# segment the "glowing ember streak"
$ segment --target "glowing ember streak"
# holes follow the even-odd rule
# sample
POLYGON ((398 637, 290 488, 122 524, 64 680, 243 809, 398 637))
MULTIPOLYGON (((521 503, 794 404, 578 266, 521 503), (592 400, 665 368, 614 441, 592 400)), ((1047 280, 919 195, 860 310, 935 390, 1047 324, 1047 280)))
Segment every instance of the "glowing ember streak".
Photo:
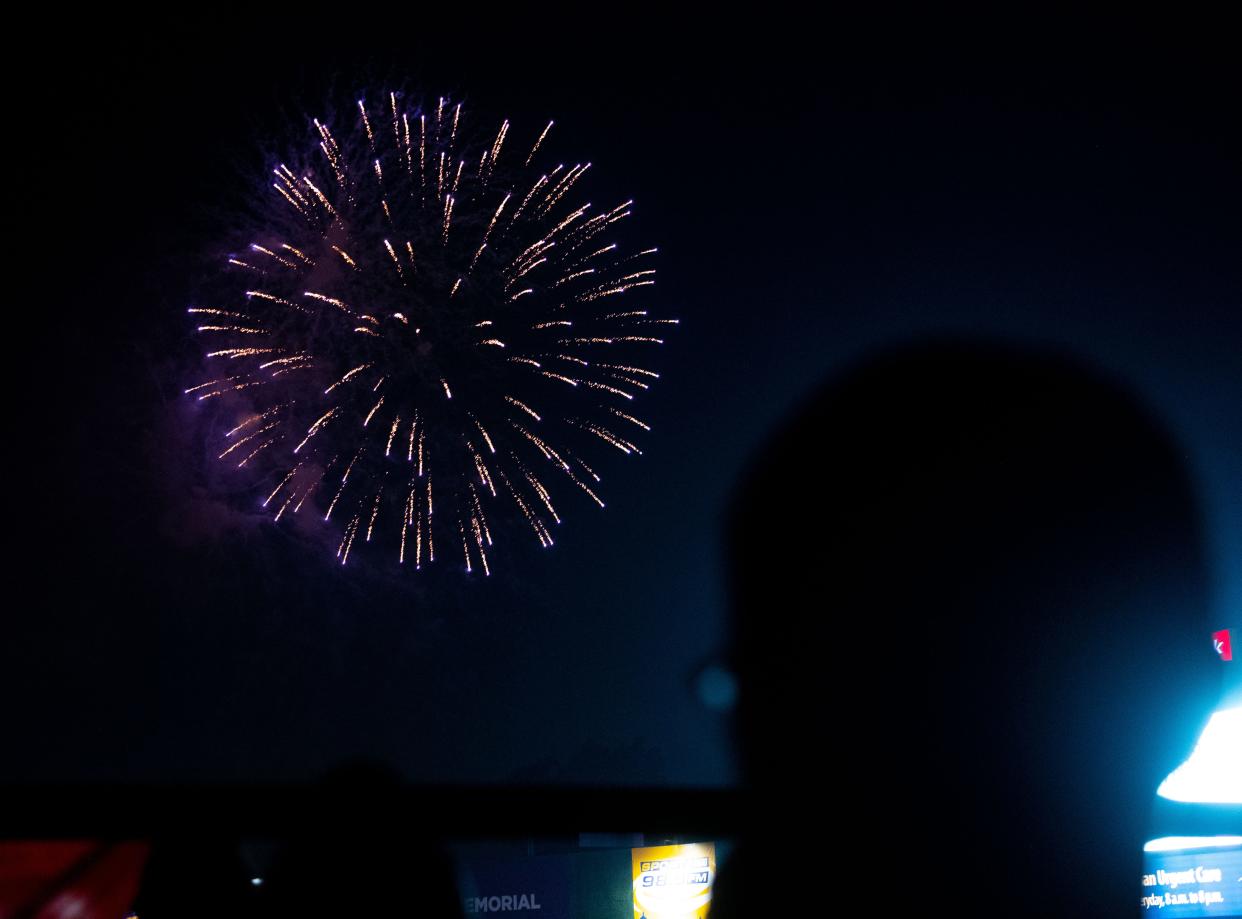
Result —
POLYGON ((280 366, 310 361, 312 359, 310 355, 301 354, 287 357, 279 358, 259 364, 259 369, 266 369, 275 366, 280 366))
POLYGON ((301 497, 298 501, 294 508, 294 514, 298 513, 306 499, 316 490, 322 479, 322 474, 320 478, 313 483, 303 492, 301 497))
POLYGON ((610 392, 619 395, 628 400, 631 400, 635 397, 631 394, 615 387, 595 381, 584 380, 580 382, 591 388, 597 389, 610 392))
POLYGON ((312 181, 307 177, 303 175, 302 180, 311 190, 325 209, 335 217, 339 217, 339 215, 328 199, 312 181))
POLYGON ((579 296, 579 302, 590 302, 604 297, 618 295, 634 288, 651 285, 656 282, 648 280, 646 281, 636 281, 609 287, 600 288, 585 294, 579 296))
POLYGON ((296 455, 304 445, 333 417, 337 414, 338 409, 334 407, 326 412, 315 421, 308 430, 304 438, 293 451, 296 455))
POLYGON ((596 269, 591 268, 573 272, 568 274, 553 284, 553 288, 558 287, 584 276, 595 273, 596 269))
POLYGON ((267 335, 266 329, 254 329, 246 327, 246 325, 200 325, 199 332, 231 332, 238 335, 267 335))
POLYGON ((252 424, 266 419, 280 410, 283 406, 276 406, 263 413, 251 415, 225 434, 226 438, 230 438, 238 432, 252 424))
POLYGON ((592 164, 588 163, 580 166, 576 166, 549 192, 547 200, 540 210, 540 216, 548 214, 563 197, 577 180, 590 168, 592 164))
POLYGON ((465 555, 466 570, 467 574, 472 572, 471 561, 468 545, 465 535, 464 528, 459 523, 459 530, 461 534, 462 547, 465 555))
POLYGON ((430 478, 428 478, 427 488, 426 511, 427 509, 426 519, 427 523, 426 530, 426 535, 428 551, 428 562, 434 562, 434 535, 432 527, 432 512, 433 508, 432 495, 432 483, 430 478))
POLYGON ((353 269, 358 270, 358 266, 346 251, 337 246, 334 245, 330 247, 353 269))
POLYGON ((305 216, 309 216, 303 208, 303 205, 294 199, 282 186, 274 183, 272 187, 286 199, 288 203, 305 216))
POLYGON ((246 466, 248 462, 268 447, 282 438, 277 437, 273 437, 260 445, 250 454, 237 464, 238 468, 246 466))
POLYGON ((535 142, 524 164, 524 167, 529 166, 531 161, 542 144, 548 133, 553 126, 554 122, 550 120, 535 142))
POLYGON ((452 195, 447 195, 445 201, 444 215, 443 222, 442 244, 447 245, 448 237, 452 216, 454 203, 454 199, 452 195))
POLYGON ((384 245, 392 261, 396 268, 398 274, 404 283, 405 276, 399 260, 389 240, 385 239, 384 241, 384 245))
POLYGON ((243 445, 251 441, 257 437, 277 427, 277 423, 272 423, 261 428, 237 441, 220 454, 217 458, 222 459, 243 445))
POLYGON ((367 114, 363 100, 358 100, 358 106, 367 137, 372 149, 374 149, 374 136, 367 114))
POLYGON ((367 530, 366 541, 370 543, 376 519, 378 516, 380 508, 380 503, 383 493, 382 486, 376 493, 375 499, 367 530))
POLYGON ((292 253, 305 264, 313 267, 315 263, 307 256, 302 252, 296 248, 287 244, 282 243, 281 248, 292 253))
POLYGON ((519 272, 514 276, 513 280, 515 281, 531 271, 537 266, 546 262, 548 257, 544 256, 528 264, 519 272))
POLYGON ((293 302, 284 298, 272 295, 263 291, 253 290, 249 290, 244 293, 247 298, 255 298, 281 304, 292 308, 303 313, 307 312, 304 308, 293 302))
POLYGON ((622 418, 649 432, 652 429, 646 423, 632 416, 614 408, 610 408, 609 411, 622 418))
POLYGON ((511 396, 506 395, 505 400, 528 414, 537 421, 542 421, 541 417, 532 409, 527 405, 511 396))
POLYGON ((324 390, 325 395, 329 394, 334 389, 351 379, 359 373, 375 365, 371 363, 366 363, 353 368, 337 381, 324 390))
POLYGON ((270 502, 281 489, 295 474, 301 467, 301 462, 297 466, 291 469, 264 501, 262 506, 267 507, 270 502))
POLYGON ((197 397, 197 401, 203 401, 224 395, 229 392, 234 392, 261 385, 266 381, 249 381, 226 387, 197 397))
POLYGON ((481 456, 472 450, 476 471, 479 476, 481 482, 489 488, 494 496, 495 490, 488 470, 481 456))
POLYGON ((235 348, 218 350, 207 353, 206 357, 217 357, 224 356, 233 359, 256 356, 264 354, 281 353, 282 349, 276 348, 235 348))
POLYGON ((410 527, 415 493, 414 489, 412 486, 406 501, 400 536, 399 563, 404 565, 405 555, 406 537, 410 527))
POLYGON ((649 370, 632 366, 598 362, 595 366, 603 368, 617 370, 632 374, 644 375, 654 378, 659 378, 659 374, 649 370))
POLYGON ((356 515, 352 520, 346 529, 337 553, 342 565, 346 563, 350 551, 360 522, 360 516, 356 515))
POLYGON ((576 423, 585 430, 589 431, 626 454, 635 453, 642 454, 640 450, 634 445, 600 426, 590 422, 581 421, 576 423))
POLYGON ((267 255, 289 268, 294 269, 298 267, 295 263, 282 257, 269 249, 253 243, 250 248, 253 251, 267 255))
POLYGON ((352 312, 346 304, 340 300, 317 292, 309 291, 303 291, 303 296, 308 298, 327 303, 339 309, 348 315, 352 315, 352 312))
POLYGON ((278 510, 273 519, 273 522, 279 522, 285 511, 296 496, 292 491, 286 498, 278 510))
POLYGON ((532 486, 557 524, 561 522, 551 501, 550 496, 547 490, 539 480, 529 472, 524 473, 528 481, 532 486))
POLYGON ((600 476, 595 473, 586 463, 579 458, 575 458, 576 460, 596 482, 601 482, 600 476))
POLYGON ((412 175, 412 158, 411 137, 408 118, 408 114, 402 114, 402 121, 404 140, 404 147, 405 161, 408 175, 412 175))
POLYGON ((214 309, 204 308, 189 308, 186 313, 195 314, 205 314, 247 320, 250 318, 244 314, 214 309))
MULTIPOLYGON (((243 378, 239 374, 231 377, 209 381, 204 383, 198 384, 182 391, 185 394, 190 394, 204 388, 241 379, 243 378)), ((260 417, 256 415, 255 418, 260 417)))
POLYGON ((479 429, 490 452, 494 454, 496 451, 493 443, 488 433, 481 423, 474 419, 476 427, 479 429))
POLYGON ((363 427, 367 426, 374 415, 382 405, 385 400, 386 396, 382 396, 370 411, 363 422, 363 427))

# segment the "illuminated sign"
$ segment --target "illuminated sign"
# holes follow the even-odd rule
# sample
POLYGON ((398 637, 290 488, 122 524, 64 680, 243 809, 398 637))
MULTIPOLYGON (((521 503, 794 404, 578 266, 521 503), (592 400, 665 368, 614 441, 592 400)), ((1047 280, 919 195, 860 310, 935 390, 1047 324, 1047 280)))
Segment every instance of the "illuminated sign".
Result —
POLYGON ((1165 917, 1180 917, 1235 916, 1242 915, 1242 840, 1237 837, 1180 837, 1174 840, 1157 840, 1145 847, 1141 903, 1144 912, 1158 912, 1165 917), (1173 848, 1152 843, 1169 843, 1179 848, 1173 848))
MULTIPOLYGON (((574 860, 563 856, 517 857, 464 857, 458 860, 458 889, 466 919, 486 919, 497 915, 515 919, 568 919, 596 914, 588 899, 575 904, 574 860)), ((615 871, 620 873, 619 882, 624 880, 624 861, 619 859, 615 871)))
POLYGON ((1223 629, 1212 634, 1214 648, 1223 661, 1232 661, 1232 655, 1230 633, 1230 629, 1223 629))
POLYGON ((716 870, 715 844, 711 842, 638 848, 632 849, 633 903, 635 919, 703 919, 707 916, 716 870))
POLYGON ((487 913, 536 910, 541 910, 536 893, 524 893, 473 897, 464 899, 464 905, 466 913, 487 913))

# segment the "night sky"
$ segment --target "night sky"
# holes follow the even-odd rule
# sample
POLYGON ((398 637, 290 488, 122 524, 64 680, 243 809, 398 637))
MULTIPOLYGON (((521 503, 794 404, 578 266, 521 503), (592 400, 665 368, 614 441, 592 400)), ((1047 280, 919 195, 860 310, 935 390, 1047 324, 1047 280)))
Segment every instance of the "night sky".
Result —
POLYGON ((50 172, 31 232, 41 266, 9 313, 34 311, 32 347, 20 349, 19 419, 9 431, 10 622, 18 623, 6 743, 1 772, 9 782, 237 783, 310 781, 351 758, 382 761, 413 782, 727 786, 737 781, 726 716, 700 704, 693 676, 728 644, 721 523, 733 487, 765 437, 814 385, 878 348, 936 334, 999 337, 1062 349, 1122 380, 1149 400, 1181 444, 1202 495, 1220 613, 1242 606, 1242 199, 1237 69, 1220 23, 1003 22, 839 21, 832 25, 630 21, 618 6, 615 24, 573 31, 459 21, 268 24, 220 18, 132 27, 117 20, 55 51, 57 72, 42 79, 28 141, 50 172), (367 563, 340 569, 321 545, 308 545, 204 489, 204 445, 181 396, 198 352, 184 310, 233 229, 230 214, 269 157, 301 136, 288 127, 333 92, 384 91, 397 82, 529 129, 556 118, 555 148, 567 161, 592 160, 591 197, 637 200, 632 233, 663 251, 653 305, 683 321, 660 355, 663 377, 642 405, 653 428, 642 455, 608 467, 605 511, 573 503, 553 551, 523 553, 488 582, 446 571, 423 578, 367 563))

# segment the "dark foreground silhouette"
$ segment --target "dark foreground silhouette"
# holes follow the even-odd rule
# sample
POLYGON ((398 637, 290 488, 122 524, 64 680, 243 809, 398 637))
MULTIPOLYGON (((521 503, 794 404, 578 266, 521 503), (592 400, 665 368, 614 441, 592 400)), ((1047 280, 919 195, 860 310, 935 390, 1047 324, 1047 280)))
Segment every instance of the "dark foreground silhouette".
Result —
POLYGON ((463 915, 452 862, 436 835, 419 819, 420 813, 401 806, 406 795, 398 776, 384 766, 353 762, 334 771, 305 803, 314 809, 295 835, 287 823, 268 872, 256 890, 237 860, 237 845, 225 839, 201 836, 191 826, 178 836, 157 840, 134 909, 140 916, 265 917, 273 916, 336 917, 360 915, 422 916, 434 919, 454 919, 463 915))
POLYGON ((938 904, 955 915, 1135 915, 1143 843, 1156 785, 1188 752, 1216 697, 1206 633, 1207 582, 1196 502, 1178 451, 1148 412, 1121 388, 1066 359, 1004 348, 940 344, 892 353, 840 377, 816 395, 760 456, 735 503, 730 535, 735 667, 740 683, 737 732, 754 815, 732 863, 722 872, 713 909, 718 917, 922 912, 938 904))

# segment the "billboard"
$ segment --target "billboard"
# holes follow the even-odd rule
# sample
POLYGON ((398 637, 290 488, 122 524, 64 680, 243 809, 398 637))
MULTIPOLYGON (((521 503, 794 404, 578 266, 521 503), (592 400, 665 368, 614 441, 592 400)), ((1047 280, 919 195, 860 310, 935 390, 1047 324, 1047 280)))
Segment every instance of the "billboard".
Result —
POLYGON ((518 919, 523 915, 538 919, 572 919, 573 866, 569 858, 563 856, 526 858, 475 858, 459 863, 459 886, 463 901, 463 910, 468 918, 482 914, 507 913, 518 919))
POLYGON ((637 848, 632 849, 633 907, 635 919, 704 919, 707 915, 716 874, 716 855, 714 843, 707 842, 637 848))
POLYGON ((1242 915, 1242 836, 1222 837, 1171 837, 1149 842, 1145 848, 1141 904, 1145 914, 1159 913, 1162 917, 1225 917, 1242 915))

